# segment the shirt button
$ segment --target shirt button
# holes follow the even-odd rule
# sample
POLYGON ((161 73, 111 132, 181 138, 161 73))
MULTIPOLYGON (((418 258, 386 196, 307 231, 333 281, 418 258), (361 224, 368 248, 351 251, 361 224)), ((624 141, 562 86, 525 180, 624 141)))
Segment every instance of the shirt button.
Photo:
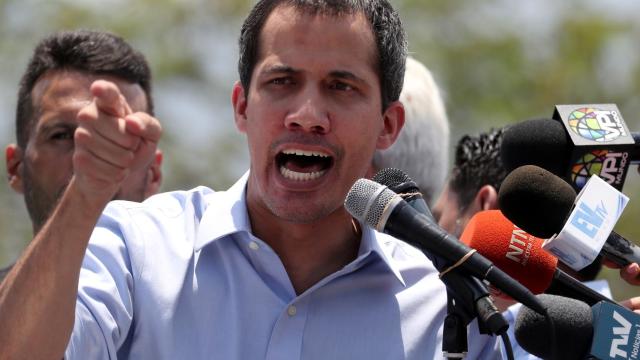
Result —
POLYGON ((288 315, 291 316, 295 316, 297 312, 297 308, 295 306, 291 305, 287 310, 288 315))
POLYGON ((259 248, 259 246, 257 242, 253 241, 251 243, 250 241, 249 247, 253 250, 258 250, 259 248))

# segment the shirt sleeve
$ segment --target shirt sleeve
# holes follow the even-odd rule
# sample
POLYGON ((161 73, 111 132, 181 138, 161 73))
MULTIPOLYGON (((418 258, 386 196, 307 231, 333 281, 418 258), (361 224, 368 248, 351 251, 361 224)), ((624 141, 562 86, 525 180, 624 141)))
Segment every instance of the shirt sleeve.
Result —
POLYGON ((76 306, 74 327, 65 354, 65 359, 116 359, 118 351, 126 339, 131 327, 133 316, 133 294, 134 278, 129 253, 125 239, 126 227, 121 220, 128 211, 123 207, 119 207, 109 204, 93 232, 85 255, 80 273, 76 306))

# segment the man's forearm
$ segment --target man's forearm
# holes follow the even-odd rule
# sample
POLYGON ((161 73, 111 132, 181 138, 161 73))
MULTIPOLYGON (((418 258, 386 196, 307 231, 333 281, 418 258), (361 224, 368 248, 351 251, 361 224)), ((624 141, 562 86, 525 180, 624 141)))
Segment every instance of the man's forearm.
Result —
POLYGON ((2 349, 2 358, 17 359, 27 359, 62 358, 73 327, 79 275, 82 262, 89 238, 108 199, 101 200, 82 195, 76 186, 73 178, 48 221, 30 244, 0 287, 0 349, 2 349))

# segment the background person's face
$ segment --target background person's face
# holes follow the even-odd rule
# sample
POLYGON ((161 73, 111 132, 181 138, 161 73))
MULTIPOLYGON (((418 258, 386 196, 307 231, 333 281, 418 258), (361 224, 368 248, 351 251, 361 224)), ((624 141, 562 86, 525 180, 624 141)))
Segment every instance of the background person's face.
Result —
MULTIPOLYGON (((72 159, 74 148, 73 134, 77 126, 76 114, 93 100, 88 88, 98 77, 75 71, 55 71, 46 74, 37 82, 32 91, 35 118, 29 136, 18 173, 21 178, 26 205, 36 231, 43 225, 68 183, 73 173, 72 159)), ((133 173, 124 181, 115 198, 136 201, 143 201, 148 175, 147 168, 133 173)), ((100 76, 100 78, 114 81, 120 88, 133 111, 145 111, 147 107, 146 97, 141 87, 109 76, 100 76)))

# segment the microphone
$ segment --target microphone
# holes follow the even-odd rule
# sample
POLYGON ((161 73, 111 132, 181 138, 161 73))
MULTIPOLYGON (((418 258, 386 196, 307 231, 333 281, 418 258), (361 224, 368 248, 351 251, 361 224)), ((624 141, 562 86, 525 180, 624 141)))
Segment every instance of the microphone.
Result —
POLYGON ((486 280, 518 301, 544 314, 544 309, 530 291, 495 266, 487 259, 448 234, 424 215, 415 210, 399 196, 386 187, 367 179, 359 179, 354 183, 345 200, 345 208, 356 219, 378 230, 403 240, 423 251, 445 259, 470 274, 486 280))
POLYGON ((476 213, 469 221, 460 239, 464 243, 473 248, 531 291, 536 294, 544 292, 565 296, 580 300, 592 305, 600 301, 613 301, 592 290, 561 270, 557 268, 557 258, 542 249, 543 240, 529 234, 512 223, 498 210, 487 210, 476 213))
POLYGON ((563 178, 577 190, 581 189, 591 175, 596 174, 618 190, 622 190, 630 163, 640 161, 640 133, 630 133, 616 106, 612 104, 595 104, 591 105, 557 105, 553 119, 537 119, 524 121, 510 126, 505 130, 501 147, 501 159, 508 172, 522 165, 537 165, 563 178))
POLYGON ((580 301, 552 295, 538 295, 538 299, 544 304, 548 311, 551 324, 545 318, 525 307, 520 310, 516 320, 514 330, 516 338, 521 347, 532 354, 544 359, 552 359, 552 354, 556 354, 556 358, 565 360, 592 358, 604 360, 637 359, 639 354, 640 340, 640 315, 618 305, 602 302, 591 307, 580 301), (552 332, 561 335, 562 341, 550 338, 552 332), (549 331, 551 325, 556 331, 549 331))
MULTIPOLYGON (((437 223, 423 197, 416 183, 405 173, 402 170, 394 168, 384 168, 376 173, 371 180, 385 186, 400 196, 413 208, 419 213, 426 216, 432 223, 437 224, 437 223)), ((446 261, 442 258, 434 255, 428 251, 424 253, 432 262, 438 271, 443 271, 452 264, 446 261)))
MULTIPOLYGON (((478 279, 454 269, 441 276, 442 280, 451 294, 456 300, 454 304, 458 314, 462 313, 466 318, 467 323, 477 316, 484 322, 479 324, 481 333, 485 324, 490 332, 500 334, 506 331, 508 324, 504 318, 494 305, 487 287, 478 279)), ((419 213, 426 216, 431 222, 436 223, 416 183, 405 173, 401 170, 396 168, 384 168, 376 173, 373 177, 373 181, 385 186, 405 199, 407 203, 419 213)), ((445 271, 452 264, 445 260, 428 252, 423 252, 430 259, 438 271, 445 271)), ((447 337, 447 328, 445 328, 445 340, 447 337)))
MULTIPOLYGON (((504 180, 499 191, 498 201, 504 215, 527 232, 542 238, 549 238, 559 233, 565 226, 573 208, 576 194, 572 187, 567 184, 561 179, 549 172, 536 166, 529 165, 521 167, 511 172, 504 180)), ((623 267, 631 263, 640 263, 640 247, 616 233, 611 231, 601 249, 594 249, 599 253, 616 264, 623 267)), ((571 254, 559 254, 561 259, 573 268, 571 254)), ((584 225, 588 223, 586 219, 581 220, 584 225)), ((593 244, 593 241, 586 240, 583 242, 593 244)), ((598 222, 597 218, 595 218, 589 222, 598 222)), ((581 235, 580 231, 575 234, 581 235)))
POLYGON ((373 177, 372 180, 387 187, 394 192, 401 195, 405 201, 420 213, 422 213, 435 223, 437 223, 424 199, 420 190, 416 183, 405 173, 402 170, 394 168, 384 168, 376 173, 373 177))

